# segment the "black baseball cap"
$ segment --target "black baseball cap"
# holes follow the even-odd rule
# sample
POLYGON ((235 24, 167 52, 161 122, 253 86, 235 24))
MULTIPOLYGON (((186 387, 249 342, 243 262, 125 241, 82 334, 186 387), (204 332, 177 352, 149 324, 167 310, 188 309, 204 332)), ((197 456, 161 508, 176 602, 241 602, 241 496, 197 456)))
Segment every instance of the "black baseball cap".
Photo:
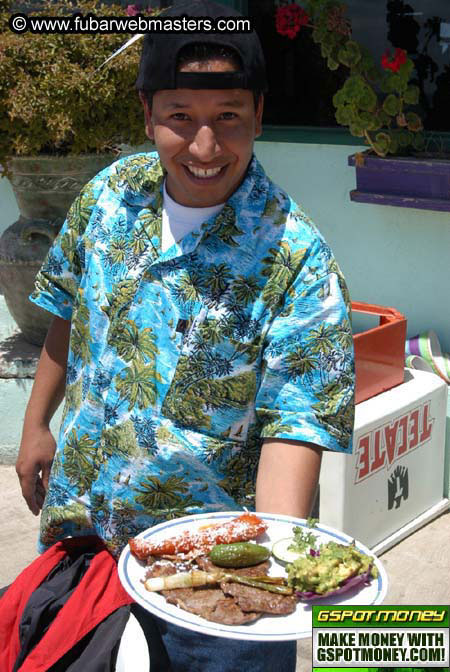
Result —
MULTIPOLYGON (((179 88, 202 89, 218 89, 241 88, 263 92, 267 90, 267 83, 264 57, 260 41, 254 29, 251 33, 211 32, 181 33, 177 32, 147 33, 144 38, 136 87, 139 90, 154 91, 179 88), (177 72, 178 55, 185 46, 199 43, 228 47, 238 55, 242 64, 242 70, 222 73, 206 72, 177 72)), ((190 0, 181 2, 159 14, 156 18, 179 17, 218 19, 224 17, 243 17, 238 11, 210 0, 190 0)))

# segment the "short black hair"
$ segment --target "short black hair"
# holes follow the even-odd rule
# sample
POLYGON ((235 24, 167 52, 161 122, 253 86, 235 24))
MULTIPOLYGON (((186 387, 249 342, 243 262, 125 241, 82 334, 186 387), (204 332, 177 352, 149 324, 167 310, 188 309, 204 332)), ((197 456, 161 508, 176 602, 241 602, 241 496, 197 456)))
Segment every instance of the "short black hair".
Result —
MULTIPOLYGON (((230 61, 237 71, 241 71, 243 68, 240 55, 232 47, 211 43, 204 43, 200 42, 187 45, 180 50, 177 59, 177 67, 179 70, 185 65, 195 61, 204 62, 214 59, 221 59, 230 61)), ((156 92, 147 90, 141 90, 149 106, 152 107, 153 97, 156 92)), ((252 90, 255 108, 256 109, 263 91, 252 90)))
POLYGON ((241 57, 233 48, 227 46, 211 43, 193 43, 185 46, 180 50, 177 59, 177 66, 179 70, 186 64, 196 61, 202 62, 216 58, 230 61, 238 72, 243 69, 241 57))

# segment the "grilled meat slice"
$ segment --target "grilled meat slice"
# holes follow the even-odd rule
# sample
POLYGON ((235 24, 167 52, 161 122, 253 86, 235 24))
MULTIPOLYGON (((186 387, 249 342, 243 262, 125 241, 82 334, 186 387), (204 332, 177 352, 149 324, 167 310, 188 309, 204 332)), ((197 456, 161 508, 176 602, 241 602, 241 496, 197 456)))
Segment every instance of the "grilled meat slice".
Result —
POLYGON ((222 600, 218 601, 213 611, 210 611, 209 620, 226 625, 240 625, 246 623, 255 621, 260 618, 261 613, 251 612, 243 612, 233 599, 224 597, 222 600))
POLYGON ((187 611, 200 616, 208 620, 228 625, 240 625, 257 619, 261 615, 258 613, 244 613, 238 606, 233 598, 225 596, 220 588, 188 588, 186 589, 176 589, 168 591, 162 591, 168 603, 174 604, 187 611))
POLYGON ((224 594, 233 597, 241 609, 245 612, 260 612, 273 614, 273 615, 294 613, 297 602, 295 595, 290 596, 280 595, 257 588, 235 583, 222 582, 220 586, 224 594))
MULTIPOLYGON (((288 614, 295 611, 296 603, 295 597, 279 595, 260 589, 234 583, 223 582, 217 587, 182 588, 161 591, 167 602, 206 619, 210 621, 228 625, 240 625, 257 620, 263 613, 274 614, 288 614)), ((148 569, 146 578, 174 574, 181 569, 175 563, 165 560, 154 562, 148 569)), ((245 576, 260 576, 267 575, 270 563, 268 561, 252 567, 225 570, 245 576)), ((213 571, 219 569, 205 555, 196 559, 196 563, 202 571, 213 571)))
POLYGON ((161 591, 168 603, 173 604, 193 613, 201 615, 201 611, 209 610, 214 608, 218 600, 224 600, 224 595, 220 588, 179 588, 174 590, 161 591))
POLYGON ((156 560, 153 564, 149 565, 145 574, 145 579, 157 577, 169 576, 180 572, 184 572, 189 571, 192 567, 183 563, 178 563, 165 559, 161 560, 156 560))
MULTIPOLYGON (((206 587, 208 588, 183 588, 161 591, 167 602, 209 620, 227 625, 238 625, 253 621, 260 617, 260 613, 243 612, 232 597, 226 597, 220 588, 206 587)), ((160 561, 153 564, 147 573, 147 579, 151 576, 166 576, 177 572, 177 568, 173 563, 160 561)), ((211 562, 211 568, 215 567, 211 562)))

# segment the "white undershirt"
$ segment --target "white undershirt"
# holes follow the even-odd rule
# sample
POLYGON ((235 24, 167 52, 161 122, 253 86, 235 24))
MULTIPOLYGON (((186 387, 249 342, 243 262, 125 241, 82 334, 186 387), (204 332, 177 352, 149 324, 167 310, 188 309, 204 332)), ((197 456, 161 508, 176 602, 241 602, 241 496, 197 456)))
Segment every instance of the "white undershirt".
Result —
POLYGON ((162 228, 162 251, 163 253, 189 233, 198 227, 210 217, 218 213, 224 207, 224 203, 213 206, 198 208, 183 206, 172 199, 167 192, 166 187, 166 182, 164 182, 163 193, 162 228))

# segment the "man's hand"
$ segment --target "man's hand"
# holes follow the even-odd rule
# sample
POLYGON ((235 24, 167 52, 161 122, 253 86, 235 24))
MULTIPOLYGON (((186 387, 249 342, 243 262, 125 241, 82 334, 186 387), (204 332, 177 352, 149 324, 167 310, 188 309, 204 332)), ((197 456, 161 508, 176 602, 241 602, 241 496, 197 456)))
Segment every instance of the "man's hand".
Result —
POLYGON ((29 508, 37 516, 42 508, 48 485, 50 471, 56 448, 56 442, 49 428, 51 419, 64 397, 66 372, 70 333, 70 322, 56 316, 50 327, 42 350, 25 416, 21 442, 16 467, 23 495, 29 508))
POLYGON ((30 427, 23 435, 15 468, 19 478, 23 496, 31 512, 36 516, 40 513, 48 487, 48 481, 51 467, 56 448, 55 439, 48 428, 39 428, 31 431, 30 427))

